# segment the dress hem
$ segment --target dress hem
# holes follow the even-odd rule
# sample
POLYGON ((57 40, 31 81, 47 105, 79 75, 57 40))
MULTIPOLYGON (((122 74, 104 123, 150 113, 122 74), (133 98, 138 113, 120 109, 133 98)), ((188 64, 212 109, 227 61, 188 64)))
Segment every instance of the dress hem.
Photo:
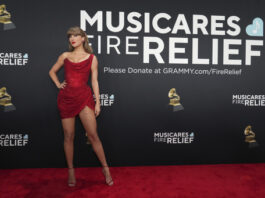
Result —
POLYGON ((61 116, 60 115, 61 119, 68 118, 76 117, 85 107, 85 106, 89 106, 87 107, 91 109, 94 111, 95 111, 95 107, 90 105, 89 104, 88 102, 89 100, 90 99, 86 100, 87 101, 83 104, 81 106, 78 110, 79 111, 77 111, 72 115, 74 116, 61 116))

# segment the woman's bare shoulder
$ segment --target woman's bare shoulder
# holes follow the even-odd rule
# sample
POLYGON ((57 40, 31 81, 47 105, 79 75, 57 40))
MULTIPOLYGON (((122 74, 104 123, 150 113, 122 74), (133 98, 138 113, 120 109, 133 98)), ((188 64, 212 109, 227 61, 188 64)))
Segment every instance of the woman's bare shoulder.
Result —
POLYGON ((64 59, 69 57, 70 52, 63 52, 59 55, 58 59, 62 61, 64 61, 64 59))
POLYGON ((62 57, 66 58, 72 53, 70 52, 64 52, 60 55, 62 55, 62 57))

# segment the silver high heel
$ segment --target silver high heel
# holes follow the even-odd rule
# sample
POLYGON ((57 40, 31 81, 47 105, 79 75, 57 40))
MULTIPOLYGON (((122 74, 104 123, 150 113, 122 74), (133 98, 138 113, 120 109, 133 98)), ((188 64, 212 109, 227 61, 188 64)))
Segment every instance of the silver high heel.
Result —
MULTIPOLYGON (((70 181, 68 177, 68 186, 70 187, 74 187, 76 184, 75 175, 74 177, 74 181, 70 181)), ((75 169, 73 168, 68 168, 68 171, 73 170, 75 169)), ((69 176, 69 173, 68 174, 69 176)))
POLYGON ((108 177, 108 180, 106 176, 106 170, 105 172, 104 167, 109 167, 107 166, 103 166, 102 171, 102 172, 104 175, 106 180, 106 184, 109 186, 112 186, 114 184, 113 180, 111 176, 108 177))

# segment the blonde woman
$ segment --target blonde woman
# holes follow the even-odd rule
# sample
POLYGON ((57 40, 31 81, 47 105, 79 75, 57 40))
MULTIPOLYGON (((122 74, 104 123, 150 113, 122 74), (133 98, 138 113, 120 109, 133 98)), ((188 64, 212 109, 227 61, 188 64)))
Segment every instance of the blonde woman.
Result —
POLYGON ((74 150, 73 146, 74 142, 75 124, 75 116, 79 115, 80 119, 95 152, 102 166, 102 171, 105 177, 106 184, 110 186, 114 183, 112 179, 106 159, 101 141, 98 136, 96 118, 100 112, 99 86, 98 83, 98 64, 97 57, 93 54, 93 50, 90 46, 86 33, 79 27, 75 26, 68 29, 67 34, 69 42, 69 52, 62 53, 58 58, 57 62, 53 65, 49 72, 51 78, 55 84, 60 90, 58 94, 57 102, 64 133, 64 148, 68 169, 68 186, 75 186, 76 182, 73 163, 73 156, 74 150), (64 65, 64 81, 60 83, 56 74, 57 72, 64 65), (96 100, 95 103, 91 89, 87 83, 91 73, 91 83, 96 100))

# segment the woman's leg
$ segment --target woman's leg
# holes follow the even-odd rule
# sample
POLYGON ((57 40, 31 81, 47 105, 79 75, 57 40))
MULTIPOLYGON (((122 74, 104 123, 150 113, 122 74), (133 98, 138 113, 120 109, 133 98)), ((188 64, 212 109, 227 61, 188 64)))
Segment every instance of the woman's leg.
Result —
POLYGON ((75 182, 75 178, 73 166, 73 161, 74 145, 74 141, 75 123, 75 117, 71 117, 73 118, 68 118, 62 119, 62 123, 64 134, 64 148, 67 165, 69 169, 68 173, 69 175, 68 181, 69 185, 74 186, 75 182))
POLYGON ((73 148, 74 141, 75 123, 75 119, 74 117, 72 118, 68 118, 62 119, 62 123, 64 134, 64 148, 67 164, 69 169, 73 167, 73 158, 74 146, 73 148))
POLYGON ((86 106, 85 107, 79 114, 80 118, 80 119, 85 129, 90 142, 91 142, 93 149, 95 152, 100 162, 103 167, 104 172, 106 176, 106 181, 108 184, 112 184, 114 182, 111 182, 112 180, 106 160, 103 148, 101 141, 98 136, 97 131, 97 125, 95 116, 94 111, 90 108, 86 106))

